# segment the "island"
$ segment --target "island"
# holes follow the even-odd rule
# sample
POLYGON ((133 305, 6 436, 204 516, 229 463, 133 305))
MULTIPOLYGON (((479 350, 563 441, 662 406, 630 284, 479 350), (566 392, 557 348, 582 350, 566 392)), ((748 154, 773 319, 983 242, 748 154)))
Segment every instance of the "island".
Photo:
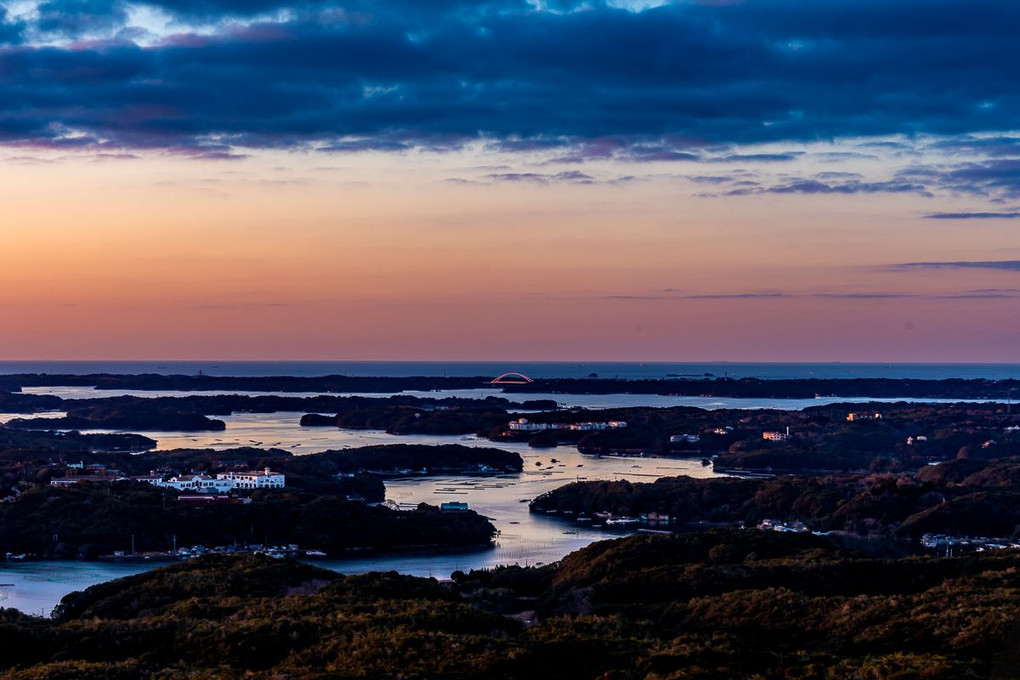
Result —
POLYGON ((935 559, 871 557, 839 547, 825 538, 748 529, 669 536, 645 535, 593 544, 546 568, 507 567, 485 572, 457 573, 451 583, 387 573, 345 576, 296 561, 253 557, 209 556, 106 583, 67 596, 48 620, 4 610, 0 635, 6 650, 0 664, 6 679, 69 678, 206 677, 250 679, 336 677, 549 678, 658 677, 679 680, 746 677, 825 679, 835 677, 910 678, 1016 677, 1016 611, 1020 603, 1020 554, 1008 552, 935 559))
POLYGON ((364 550, 457 549, 488 546, 496 530, 489 521, 469 509, 458 507, 448 511, 425 505, 409 508, 384 507, 384 479, 409 475, 452 474, 494 475, 520 471, 524 463, 517 453, 488 448, 411 445, 375 446, 297 456, 279 449, 184 449, 133 454, 123 452, 68 450, 60 433, 50 433, 53 449, 0 449, 0 525, 0 554, 82 559, 116 556, 175 557, 184 546, 220 547, 224 553, 256 546, 295 546, 339 557, 364 550), (261 469, 280 478, 280 485, 221 491, 222 479, 256 476, 261 469), (209 480, 210 489, 190 483, 194 480, 209 480))

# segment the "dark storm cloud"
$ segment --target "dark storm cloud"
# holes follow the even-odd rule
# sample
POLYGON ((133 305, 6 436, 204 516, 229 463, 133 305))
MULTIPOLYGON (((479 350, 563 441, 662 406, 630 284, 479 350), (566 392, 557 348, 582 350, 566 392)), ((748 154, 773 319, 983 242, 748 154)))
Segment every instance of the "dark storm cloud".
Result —
MULTIPOLYGON (((558 3, 552 11, 535 11, 522 0, 414 2, 410 0, 284 3, 271 0, 164 0, 154 3, 179 19, 224 24, 212 35, 180 34, 155 47, 137 48, 120 32, 120 39, 44 48, 20 44, 26 30, 0 16, 0 57, 0 141, 46 144, 72 136, 102 144, 144 148, 216 144, 287 147, 315 142, 336 150, 364 148, 448 147, 481 137, 509 145, 581 148, 581 159, 631 148, 633 160, 695 160, 706 156, 698 149, 719 149, 710 159, 734 162, 787 161, 792 154, 743 155, 724 148, 777 140, 800 142, 889 134, 963 135, 1020 128, 1020 96, 1014 64, 1020 63, 1020 4, 1001 0, 906 0, 760 1, 741 3, 679 3, 634 12, 598 3, 558 3), (285 9, 288 19, 240 27, 228 19, 285 9), (613 140, 602 147, 584 140, 613 140)), ((120 0, 47 0, 30 30, 80 39, 124 23, 129 4, 120 0)), ((980 168, 960 167, 953 182, 989 185, 996 180, 979 176, 980 168)), ((786 190, 813 192, 806 183, 786 190)))

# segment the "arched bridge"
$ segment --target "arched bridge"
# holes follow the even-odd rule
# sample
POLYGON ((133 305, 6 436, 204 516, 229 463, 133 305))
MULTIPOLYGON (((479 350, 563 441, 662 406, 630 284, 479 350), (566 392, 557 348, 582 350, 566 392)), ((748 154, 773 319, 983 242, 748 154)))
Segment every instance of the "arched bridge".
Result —
POLYGON ((534 381, 524 374, 516 372, 507 372, 490 381, 490 384, 526 384, 531 383, 534 381))

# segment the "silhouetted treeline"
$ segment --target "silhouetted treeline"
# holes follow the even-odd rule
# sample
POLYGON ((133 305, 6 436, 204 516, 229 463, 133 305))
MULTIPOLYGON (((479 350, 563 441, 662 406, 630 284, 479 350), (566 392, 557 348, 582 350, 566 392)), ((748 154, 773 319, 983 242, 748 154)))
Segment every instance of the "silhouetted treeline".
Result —
POLYGON ((208 557, 107 583, 67 596, 49 621, 6 610, 0 614, 3 677, 20 679, 181 677, 265 680, 338 677, 480 679, 668 678, 675 680, 750 678, 925 678, 931 680, 1017 676, 1015 611, 1020 604, 1020 557, 1014 553, 946 559, 875 560, 838 548, 822 538, 746 531, 677 536, 641 536, 598 543, 542 569, 515 567, 456 575, 453 585, 391 573, 346 576, 285 559, 208 557))
POLYGON ((416 510, 400 512, 338 497, 275 491, 255 492, 250 502, 188 504, 177 501, 178 492, 133 482, 116 482, 63 488, 40 487, 21 493, 16 502, 0 504, 0 552, 25 553, 50 557, 93 558, 116 551, 166 551, 178 546, 284 545, 297 544, 304 549, 316 549, 338 557, 353 549, 400 550, 411 548, 460 547, 486 545, 495 531, 489 521, 470 511, 453 513, 422 505, 416 510))
POLYGON ((884 473, 801 477, 789 475, 767 479, 745 479, 733 478, 695 479, 687 477, 663 478, 649 484, 623 481, 592 481, 569 483, 537 498, 530 504, 533 512, 557 514, 567 518, 592 517, 597 513, 634 517, 652 514, 671 517, 674 524, 710 522, 758 524, 763 519, 804 522, 811 529, 823 531, 847 531, 864 534, 876 533, 915 538, 926 533, 1003 537, 1020 536, 1020 461, 1013 459, 982 461, 964 459, 924 469, 918 474, 884 473))
MULTIPOLYGON (((530 383, 500 385, 507 394, 548 393, 575 394, 639 394, 763 398, 812 398, 817 395, 851 397, 977 399, 1007 399, 1010 393, 1020 388, 1019 380, 961 379, 835 378, 831 379, 779 379, 706 377, 697 379, 539 378, 530 383)), ((253 377, 142 374, 138 375, 103 374, 78 375, 62 374, 13 374, 0 377, 0 389, 10 391, 33 386, 96 386, 99 390, 108 389, 215 391, 226 390, 288 392, 386 392, 447 390, 488 388, 494 376, 456 377, 360 377, 344 376, 294 377, 287 376, 253 377)))

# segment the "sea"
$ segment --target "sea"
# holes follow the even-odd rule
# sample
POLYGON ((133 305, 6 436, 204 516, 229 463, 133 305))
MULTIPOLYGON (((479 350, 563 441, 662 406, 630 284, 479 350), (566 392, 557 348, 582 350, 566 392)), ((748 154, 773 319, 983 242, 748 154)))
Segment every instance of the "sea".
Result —
POLYGON ((0 361, 0 374, 37 373, 82 375, 95 373, 189 375, 201 373, 213 376, 255 377, 286 376, 308 377, 334 375, 373 377, 447 376, 452 377, 498 376, 507 372, 520 372, 532 378, 580 378, 591 377, 629 379, 704 378, 709 377, 780 379, 900 378, 921 379, 1020 379, 1020 363, 840 363, 644 362, 493 362, 327 361, 78 361, 54 360, 50 361, 0 361))
MULTIPOLYGON (((617 528, 586 526, 529 513, 527 501, 562 484, 582 479, 653 481, 659 477, 681 475, 705 478, 720 475, 699 460, 597 457, 584 456, 571 447, 537 450, 515 443, 504 447, 519 451, 526 463, 523 473, 493 477, 429 477, 388 480, 386 484, 386 499, 409 508, 420 502, 462 501, 492 520, 499 533, 490 549, 466 553, 374 555, 357 559, 321 561, 320 565, 346 574, 388 569, 419 576, 448 578, 453 571, 490 568, 502 564, 538 565, 552 562, 595 541, 625 534, 617 528)), ((647 379, 723 377, 794 378, 906 378, 923 379, 978 378, 997 379, 1020 378, 1020 364, 730 363, 407 362, 25 361, 0 361, 0 373, 99 374, 198 374, 229 376, 496 376, 512 370, 533 377, 585 377, 647 379)), ((300 428, 300 413, 226 415, 227 431, 211 433, 146 432, 158 441, 158 450, 186 447, 227 448, 240 445, 284 449, 298 455, 331 449, 395 442, 488 446, 492 443, 475 437, 395 436, 379 431, 353 431, 328 428, 300 428)), ((161 563, 41 562, 0 563, 0 605, 36 615, 47 616, 64 595, 91 585, 154 568, 161 563)), ((549 397, 567 405, 602 407, 629 405, 687 405, 705 408, 801 408, 828 400, 723 399, 648 395, 527 395, 531 398, 549 397)), ((97 396, 89 387, 32 387, 25 391, 74 398, 97 396)), ((419 396, 457 396, 483 398, 497 390, 465 390, 440 395, 422 392, 419 396)), ((126 390, 140 396, 159 396, 152 392, 126 390)), ((18 414, 0 414, 1 423, 18 414)))

